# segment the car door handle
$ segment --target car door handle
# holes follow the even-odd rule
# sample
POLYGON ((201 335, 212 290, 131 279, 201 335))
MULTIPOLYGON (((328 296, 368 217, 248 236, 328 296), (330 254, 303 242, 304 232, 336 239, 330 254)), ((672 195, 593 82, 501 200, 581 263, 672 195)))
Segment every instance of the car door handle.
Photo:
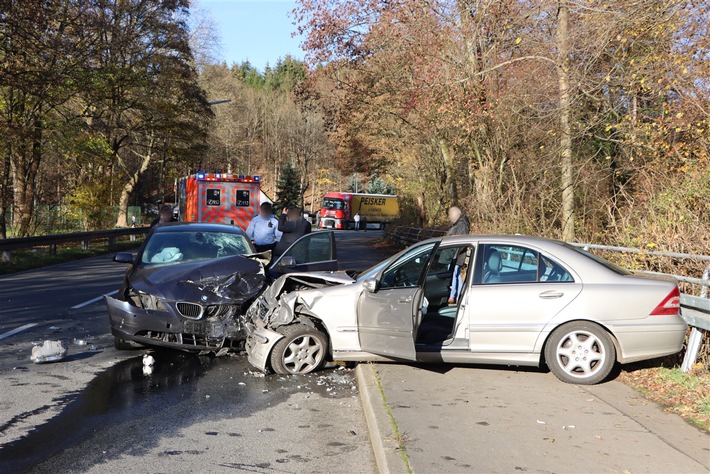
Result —
POLYGON ((398 303, 403 304, 407 304, 412 302, 412 297, 409 297, 405 298, 400 298, 398 301, 398 303))
POLYGON ((547 291, 540 293, 539 296, 542 299, 555 299, 560 298, 565 295, 564 294, 563 292, 555 291, 547 291))

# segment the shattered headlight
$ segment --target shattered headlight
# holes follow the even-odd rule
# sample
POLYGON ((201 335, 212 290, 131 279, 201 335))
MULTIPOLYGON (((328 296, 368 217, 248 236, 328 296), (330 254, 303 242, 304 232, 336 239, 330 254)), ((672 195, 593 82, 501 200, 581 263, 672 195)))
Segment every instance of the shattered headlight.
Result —
POLYGON ((137 307, 148 310, 159 311, 168 311, 161 298, 144 292, 131 289, 127 290, 127 301, 137 307))

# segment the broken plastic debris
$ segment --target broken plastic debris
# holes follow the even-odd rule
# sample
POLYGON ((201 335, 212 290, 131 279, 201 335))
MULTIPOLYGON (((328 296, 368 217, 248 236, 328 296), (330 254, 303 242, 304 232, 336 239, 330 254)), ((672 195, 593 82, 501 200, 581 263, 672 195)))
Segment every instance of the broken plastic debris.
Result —
POLYGON ((40 345, 34 346, 32 350, 31 359, 34 363, 42 363, 56 361, 63 359, 67 354, 67 349, 61 341, 46 340, 40 345))
POLYGON ((537 423, 540 424, 545 425, 546 423, 546 422, 539 420, 537 420, 537 423))
POLYGON ((84 346, 88 344, 88 341, 84 339, 82 339, 74 338, 74 344, 80 346, 84 346))
POLYGON ((59 327, 55 326, 50 326, 49 329, 52 330, 56 330, 60 329, 59 327))
POLYGON ((243 382, 239 382, 238 385, 247 385, 243 382))
POLYGON ((152 366, 155 364, 155 360, 153 356, 148 354, 145 354, 143 357, 143 365, 146 366, 152 366))
POLYGON ((568 430, 576 428, 576 426, 574 425, 567 425, 563 426, 564 431, 565 430, 568 430))

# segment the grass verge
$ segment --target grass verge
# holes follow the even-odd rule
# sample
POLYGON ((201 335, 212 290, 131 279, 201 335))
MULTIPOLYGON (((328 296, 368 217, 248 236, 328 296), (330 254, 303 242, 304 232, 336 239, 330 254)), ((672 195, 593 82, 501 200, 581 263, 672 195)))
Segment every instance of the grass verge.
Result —
POLYGON ((404 435, 400 432, 396 421, 389 406, 386 395, 382 386, 381 380, 378 372, 373 364, 369 364, 372 370, 382 399, 393 430, 394 439, 395 439, 400 456, 404 463, 408 474, 412 474, 412 470, 409 461, 404 441, 405 441, 404 435))
POLYGON ((620 374, 619 379, 639 391, 647 398, 664 406, 666 410, 677 414, 704 431, 710 433, 710 372, 700 364, 696 364, 692 371, 685 373, 678 367, 669 368, 665 367, 642 367, 625 370, 620 374))
POLYGON ((96 245, 85 250, 78 245, 58 247, 56 255, 49 254, 47 249, 40 248, 27 251, 23 251, 13 252, 13 258, 12 262, 0 262, 0 275, 9 274, 43 267, 59 263, 77 260, 119 251, 125 251, 134 249, 140 246, 143 240, 143 236, 139 236, 135 241, 126 240, 117 242, 114 246, 102 245, 96 245))

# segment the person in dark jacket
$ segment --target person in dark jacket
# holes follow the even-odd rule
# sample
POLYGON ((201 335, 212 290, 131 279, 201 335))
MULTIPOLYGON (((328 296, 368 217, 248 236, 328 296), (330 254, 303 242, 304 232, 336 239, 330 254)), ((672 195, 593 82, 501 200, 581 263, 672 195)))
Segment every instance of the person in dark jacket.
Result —
POLYGON ((279 219, 278 230, 282 235, 279 241, 273 251, 273 258, 274 260, 281 255, 297 240, 304 235, 311 232, 311 223, 302 217, 302 210, 297 207, 291 207, 283 212, 279 219))
MULTIPOLYGON (((448 217, 452 225, 445 235, 468 235, 470 232, 470 224, 468 219, 462 212, 460 208, 454 206, 449 209, 448 213, 448 217)), ((448 302, 451 305, 457 304, 462 292, 463 284, 463 279, 461 270, 466 256, 466 252, 461 252, 455 264, 448 302)))
POLYGON ((454 206, 449 209, 448 214, 449 219, 452 224, 451 228, 447 231, 446 235, 468 235, 470 232, 470 223, 468 219, 462 212, 460 208, 454 206))

